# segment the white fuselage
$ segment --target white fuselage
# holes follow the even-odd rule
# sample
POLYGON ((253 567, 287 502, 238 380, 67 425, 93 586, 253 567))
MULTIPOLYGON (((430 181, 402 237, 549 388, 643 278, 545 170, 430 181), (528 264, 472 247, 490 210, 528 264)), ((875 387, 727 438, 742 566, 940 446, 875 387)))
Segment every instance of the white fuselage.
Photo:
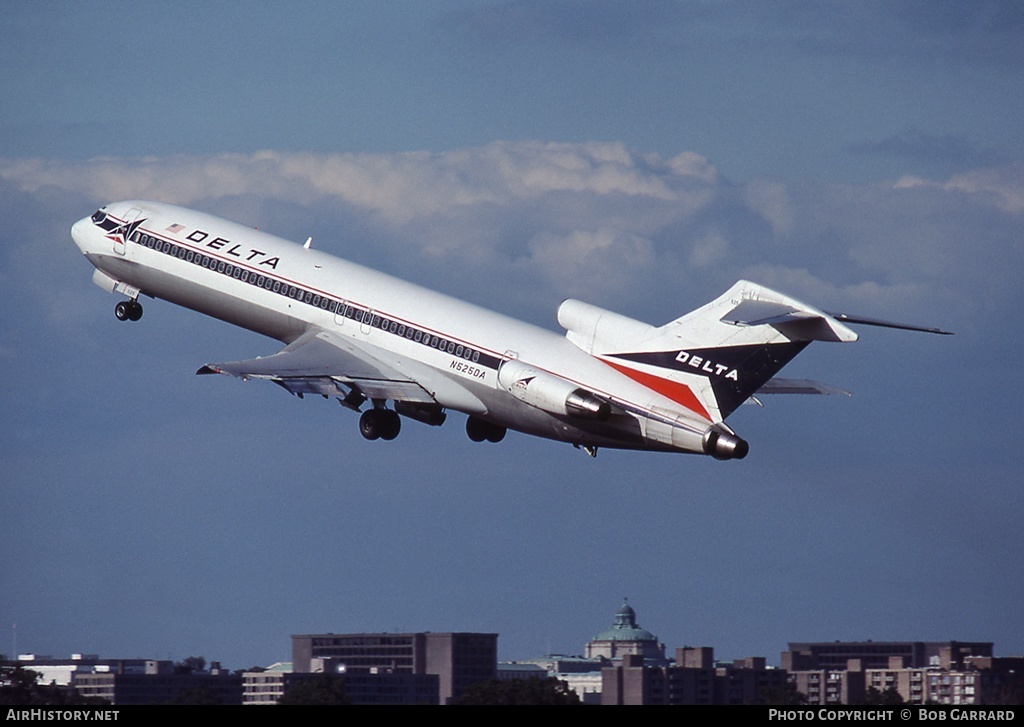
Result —
POLYGON ((109 290, 137 297, 139 293, 172 302, 290 344, 311 329, 350 339, 362 349, 387 352, 388 360, 406 367, 412 378, 423 381, 441 406, 463 412, 512 429, 582 445, 701 452, 701 439, 712 425, 675 402, 625 376, 573 344, 563 336, 245 226, 204 213, 159 203, 128 200, 106 206, 104 225, 87 217, 72 227, 73 239, 97 270, 94 280, 109 290), (589 421, 546 411, 511 395, 499 380, 498 369, 512 359, 586 389, 615 407, 615 413, 605 421, 589 421), (668 427, 675 433, 670 437, 652 434, 668 427))

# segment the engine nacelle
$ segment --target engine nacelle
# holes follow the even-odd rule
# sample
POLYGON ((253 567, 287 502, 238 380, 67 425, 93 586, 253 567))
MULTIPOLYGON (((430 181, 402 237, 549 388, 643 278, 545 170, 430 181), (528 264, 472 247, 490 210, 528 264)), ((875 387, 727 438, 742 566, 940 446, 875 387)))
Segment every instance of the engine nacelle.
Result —
POLYGON ((713 429, 709 429, 704 435, 702 443, 704 452, 719 460, 742 459, 749 453, 749 444, 741 438, 731 434, 713 429))
POLYGON ((516 398, 532 406, 554 414, 603 421, 611 415, 611 408, 609 403, 572 383, 559 377, 539 371, 525 364, 512 360, 504 363, 499 370, 498 377, 499 384, 516 398))
POLYGON ((589 353, 628 348, 636 345, 655 330, 652 325, 573 299, 566 299, 557 309, 557 321, 567 332, 567 338, 575 345, 589 353))

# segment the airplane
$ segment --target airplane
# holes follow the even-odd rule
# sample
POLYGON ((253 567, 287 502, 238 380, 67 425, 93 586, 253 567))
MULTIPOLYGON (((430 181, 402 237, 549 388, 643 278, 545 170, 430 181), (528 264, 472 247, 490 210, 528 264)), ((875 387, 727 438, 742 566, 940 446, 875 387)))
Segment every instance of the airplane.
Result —
POLYGON ((564 336, 312 249, 310 238, 303 246, 209 214, 159 202, 125 201, 108 204, 72 226, 71 237, 94 268, 93 281, 104 290, 127 296, 114 307, 119 321, 138 321, 143 313, 140 296, 162 299, 278 340, 285 347, 270 355, 242 361, 205 364, 196 372, 275 382, 293 395, 320 394, 360 413, 359 432, 368 440, 393 440, 405 418, 440 427, 451 410, 467 415, 466 432, 474 442, 502 441, 508 429, 573 444, 595 457, 599 448, 695 453, 721 460, 744 459, 750 446, 724 422, 741 404, 770 393, 848 393, 810 380, 781 379, 775 375, 812 341, 853 342, 859 337, 845 323, 880 326, 948 335, 947 331, 823 311, 763 286, 743 279, 710 303, 658 327, 574 299, 565 300, 556 311, 564 336))

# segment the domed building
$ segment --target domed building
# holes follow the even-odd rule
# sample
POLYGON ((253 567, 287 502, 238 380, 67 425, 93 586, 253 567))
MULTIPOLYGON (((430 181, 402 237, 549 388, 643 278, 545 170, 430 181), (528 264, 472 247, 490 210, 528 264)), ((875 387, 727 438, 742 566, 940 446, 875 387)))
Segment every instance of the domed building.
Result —
POLYGON ((637 625, 635 610, 628 605, 628 600, 624 599, 623 605, 617 610, 613 625, 608 629, 600 633, 586 645, 586 658, 605 659, 618 662, 626 655, 641 655, 648 665, 666 665, 665 646, 650 632, 637 625))

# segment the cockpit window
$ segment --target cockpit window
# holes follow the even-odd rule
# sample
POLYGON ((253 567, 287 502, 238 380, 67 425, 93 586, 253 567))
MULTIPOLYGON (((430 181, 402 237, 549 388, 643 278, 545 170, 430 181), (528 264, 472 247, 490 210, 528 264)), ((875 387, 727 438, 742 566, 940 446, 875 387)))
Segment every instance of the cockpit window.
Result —
POLYGON ((99 224, 103 222, 106 218, 106 214, 104 210, 100 209, 95 212, 91 217, 91 219, 95 224, 99 224))

